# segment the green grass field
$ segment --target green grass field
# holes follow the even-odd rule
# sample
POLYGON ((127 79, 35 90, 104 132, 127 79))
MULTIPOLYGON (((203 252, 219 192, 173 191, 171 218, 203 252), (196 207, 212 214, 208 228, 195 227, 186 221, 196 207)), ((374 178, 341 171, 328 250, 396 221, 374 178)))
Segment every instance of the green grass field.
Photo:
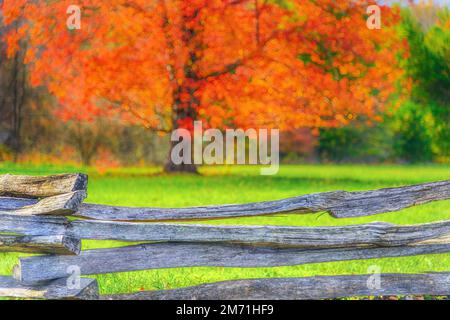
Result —
MULTIPOLYGON (((109 170, 101 174, 92 169, 83 169, 71 167, 64 167, 16 165, 5 163, 0 165, 0 173, 31 174, 36 175, 78 171, 90 173, 88 202, 117 205, 176 207, 213 204, 242 203, 253 201, 273 200, 315 192, 339 190, 355 191, 450 179, 450 166, 413 166, 317 165, 283 166, 277 176, 260 176, 257 167, 215 167, 203 168, 201 176, 176 175, 172 176, 160 174, 159 168, 133 168, 109 170)), ((366 274, 369 266, 376 265, 384 272, 397 272, 408 273, 450 270, 450 254, 441 254, 411 257, 378 259, 373 260, 325 263, 288 267, 264 268, 187 268, 159 270, 102 275, 97 276, 102 294, 124 293, 142 290, 168 289, 224 280, 266 277, 295 277, 319 275, 350 274, 366 274)), ((450 201, 441 201, 390 213, 361 218, 337 220, 324 213, 305 215, 286 215, 244 218, 196 222, 214 224, 317 226, 354 224, 381 221, 399 224, 414 224, 450 219, 450 201)), ((0 253, 0 274, 9 276, 19 254, 0 253)), ((118 246, 124 243, 106 241, 83 241, 83 249, 118 246)))

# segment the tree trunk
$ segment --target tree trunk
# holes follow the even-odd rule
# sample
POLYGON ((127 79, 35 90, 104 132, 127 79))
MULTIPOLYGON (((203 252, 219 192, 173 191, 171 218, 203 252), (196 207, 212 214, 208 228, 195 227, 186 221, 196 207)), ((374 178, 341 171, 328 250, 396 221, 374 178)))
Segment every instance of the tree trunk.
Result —
POLYGON ((197 165, 193 164, 184 164, 186 163, 179 164, 175 164, 172 159, 171 154, 172 154, 172 150, 177 143, 178 142, 174 142, 170 141, 170 147, 169 152, 166 163, 164 167, 164 171, 167 173, 186 173, 199 174, 197 165))
POLYGON ((12 129, 11 144, 14 155, 13 160, 17 163, 22 147, 21 131, 22 123, 22 113, 25 91, 25 68, 23 64, 23 52, 17 52, 14 57, 13 78, 12 106, 13 110, 12 123, 12 129))
POLYGON ((167 173, 186 173, 199 174, 197 166, 193 164, 184 164, 178 165, 174 164, 169 161, 165 164, 164 171, 167 173))
POLYGON ((83 166, 90 166, 100 146, 102 138, 101 126, 97 123, 92 127, 88 124, 80 122, 76 122, 74 125, 75 127, 71 135, 75 146, 80 156, 83 166), (96 129, 95 126, 100 127, 96 129))
MULTIPOLYGON (((200 103, 199 99, 194 95, 200 86, 201 81, 193 67, 199 59, 197 52, 202 50, 203 44, 196 39, 196 34, 197 30, 189 23, 195 20, 199 13, 198 9, 193 12, 183 12, 182 40, 186 48, 190 48, 189 59, 183 67, 183 71, 185 78, 181 85, 176 80, 176 74, 172 65, 168 65, 169 75, 170 79, 174 85, 173 98, 174 102, 173 106, 172 123, 172 129, 175 130, 179 128, 180 122, 188 119, 191 121, 198 119, 197 109, 200 103), (190 97, 187 101, 181 98, 182 94, 190 97)), ((193 173, 198 174, 198 170, 197 165, 193 164, 193 154, 191 154, 191 163, 175 164, 171 156, 173 148, 179 143, 171 141, 169 153, 164 169, 168 173, 193 173)), ((172 58, 176 56, 174 49, 174 40, 168 35, 171 33, 166 33, 168 47, 172 49, 172 58)), ((166 11, 164 17, 167 27, 169 23, 166 11)), ((190 150, 194 150, 193 145, 190 150)))

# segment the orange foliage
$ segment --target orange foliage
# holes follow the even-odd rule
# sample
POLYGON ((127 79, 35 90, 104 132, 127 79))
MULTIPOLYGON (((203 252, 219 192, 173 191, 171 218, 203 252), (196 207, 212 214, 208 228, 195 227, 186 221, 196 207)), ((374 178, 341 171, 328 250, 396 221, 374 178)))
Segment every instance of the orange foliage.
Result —
POLYGON ((114 112, 121 112, 126 120, 142 122, 147 127, 166 132, 180 126, 190 128, 194 119, 203 119, 206 125, 217 127, 275 127, 283 128, 335 126, 348 123, 348 114, 366 116, 373 119, 386 105, 403 74, 397 63, 398 54, 405 50, 405 45, 393 30, 400 16, 394 8, 382 6, 382 30, 369 30, 366 26, 366 8, 375 1, 351 0, 342 1, 328 0, 285 0, 281 6, 275 1, 257 0, 77 0, 82 10, 82 30, 68 30, 66 26, 66 11, 72 0, 49 1, 5 0, 3 4, 5 22, 9 24, 19 19, 24 23, 20 31, 7 36, 10 53, 17 49, 17 40, 26 35, 29 39, 27 59, 30 63, 32 85, 45 85, 60 103, 59 115, 63 119, 87 120, 114 112))

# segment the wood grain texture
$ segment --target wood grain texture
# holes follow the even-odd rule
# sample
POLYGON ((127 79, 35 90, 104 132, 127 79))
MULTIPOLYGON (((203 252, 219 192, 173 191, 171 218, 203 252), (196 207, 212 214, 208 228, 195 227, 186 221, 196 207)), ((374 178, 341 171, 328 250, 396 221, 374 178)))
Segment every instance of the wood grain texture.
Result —
POLYGON ((7 175, 0 175, 0 196, 26 197, 37 198, 54 196, 77 191, 86 191, 87 187, 88 179, 87 175, 81 174, 63 174, 47 176, 30 176, 5 174, 7 175))
POLYGON ((302 278, 279 278, 227 281, 171 290, 151 291, 129 294, 102 296, 101 299, 108 300, 293 300, 328 299, 350 297, 398 295, 424 295, 443 296, 450 295, 450 272, 444 273, 412 274, 380 274, 380 287, 372 286, 371 275, 325 276, 321 276, 302 278))
POLYGON ((34 253, 54 254, 65 255, 76 255, 80 253, 81 249, 81 240, 76 238, 63 235, 39 236, 22 236, 0 235, 0 252, 11 252, 34 253))
MULTIPOLYGON (((26 206, 13 209, 0 209, 0 215, 4 214, 13 215, 29 216, 32 215, 71 215, 75 213, 80 205, 86 197, 86 191, 77 191, 73 192, 44 198, 33 204, 27 205, 26 206)), ((12 201, 9 201, 5 206, 11 206, 12 201)), ((0 204, 0 207, 3 207, 3 205, 0 204)))
POLYGON ((259 245, 289 246, 315 248, 369 246, 398 246, 418 242, 450 235, 450 220, 434 223, 405 226, 399 226, 386 223, 375 223, 345 226, 327 227, 291 227, 269 226, 227 226, 176 224, 165 224, 159 223, 153 224, 80 220, 72 222, 69 233, 76 238, 101 240, 142 241, 203 242, 220 242, 241 243, 259 245))
POLYGON ((39 200, 38 199, 24 198, 4 197, 0 197, 0 211, 11 210, 19 209, 22 207, 36 204, 39 200))
POLYGON ((159 243, 155 244, 147 244, 108 249, 83 250, 79 256, 40 256, 20 258, 19 264, 14 267, 14 279, 27 283, 35 283, 67 276, 66 271, 69 266, 77 265, 83 275, 166 268, 211 266, 220 267, 267 267, 297 265, 312 263, 366 259, 386 257, 393 257, 443 253, 450 252, 450 244, 440 244, 412 245, 393 247, 369 248, 302 249, 298 248, 279 248, 233 245, 211 244, 159 243))
POLYGON ((284 213, 310 213, 326 211, 334 217, 341 218, 365 216, 388 212, 396 211, 413 206, 433 201, 450 199, 450 180, 395 188, 390 188, 360 192, 352 192, 340 191, 312 194, 282 200, 236 205, 207 206, 186 208, 134 208, 110 206, 91 204, 82 204, 76 216, 99 220, 134 221, 153 221, 207 219, 265 215, 284 213))
POLYGON ((12 277, 0 276, 0 296, 6 297, 17 298, 40 299, 50 299, 54 300, 59 299, 82 300, 94 300, 99 298, 98 287, 97 281, 94 279, 81 278, 79 289, 70 289, 68 288, 66 279, 60 279, 38 286, 28 286, 13 279, 12 277))
POLYGON ((21 216, 0 214, 0 252, 16 252, 39 253, 45 253, 69 255, 74 254, 79 254, 81 247, 81 240, 69 234, 68 229, 70 222, 67 218, 63 217, 41 216, 21 216))
POLYGON ((25 235, 32 236, 55 235, 64 234, 70 222, 66 217, 38 216, 18 216, 14 215, 0 214, 0 233, 6 234, 25 235))

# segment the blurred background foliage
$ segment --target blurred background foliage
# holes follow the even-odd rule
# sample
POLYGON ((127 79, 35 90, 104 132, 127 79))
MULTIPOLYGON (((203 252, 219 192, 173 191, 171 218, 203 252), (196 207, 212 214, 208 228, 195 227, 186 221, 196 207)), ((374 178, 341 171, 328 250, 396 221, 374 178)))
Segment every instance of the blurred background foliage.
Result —
MULTIPOLYGON (((401 32, 409 44, 410 52, 409 58, 402 63, 412 81, 410 98, 396 109, 385 112, 380 123, 357 117, 345 127, 314 130, 303 128, 295 128, 288 132, 283 132, 281 140, 281 156, 284 163, 313 162, 332 162, 405 163, 450 162, 450 9, 444 5, 428 2, 402 8, 401 32)), ((169 138, 136 125, 125 124, 118 118, 99 119, 92 122, 62 122, 51 113, 52 99, 46 92, 27 83, 27 71, 24 61, 25 57, 20 51, 11 59, 6 58, 6 47, 0 41, 0 161, 68 163, 103 166, 162 164, 166 159, 169 138)), ((6 31, 0 18, 0 35, 6 31)))
POLYGON ((394 112, 385 114, 382 123, 368 125, 364 119, 359 119, 347 127, 326 129, 321 130, 318 146, 318 159, 327 161, 348 162, 405 162, 409 163, 426 162, 449 162, 450 149, 450 19, 448 7, 442 7, 429 2, 403 9, 401 31, 409 43, 410 55, 404 66, 412 80, 412 87, 410 99, 405 102, 394 112))

